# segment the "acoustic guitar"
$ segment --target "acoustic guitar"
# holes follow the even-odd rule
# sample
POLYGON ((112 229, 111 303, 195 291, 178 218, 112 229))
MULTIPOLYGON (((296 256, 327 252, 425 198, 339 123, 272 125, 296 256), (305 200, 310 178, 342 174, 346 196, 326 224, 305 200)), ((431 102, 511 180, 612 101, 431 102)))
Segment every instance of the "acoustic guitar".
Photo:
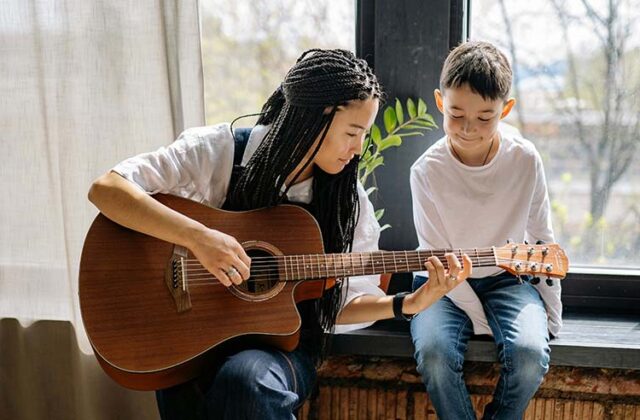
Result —
POLYGON ((511 244, 501 247, 447 250, 391 251, 339 254, 324 254, 320 229, 312 215, 300 207, 289 205, 243 212, 232 212, 216 209, 185 199, 167 195, 155 195, 156 199, 173 209, 210 227, 232 235, 242 244, 251 259, 251 278, 239 285, 225 287, 200 265, 187 249, 120 226, 101 214, 96 217, 86 237, 81 259, 79 279, 79 299, 84 325, 95 354, 105 372, 121 385, 132 389, 149 390, 165 388, 191 379, 228 352, 252 345, 268 345, 289 351, 297 347, 301 320, 295 303, 317 298, 340 277, 425 270, 423 264, 429 256, 436 255, 445 265, 444 252, 467 253, 476 267, 497 266, 517 275, 530 274, 539 277, 563 278, 568 268, 568 258, 557 244, 535 245, 511 244))

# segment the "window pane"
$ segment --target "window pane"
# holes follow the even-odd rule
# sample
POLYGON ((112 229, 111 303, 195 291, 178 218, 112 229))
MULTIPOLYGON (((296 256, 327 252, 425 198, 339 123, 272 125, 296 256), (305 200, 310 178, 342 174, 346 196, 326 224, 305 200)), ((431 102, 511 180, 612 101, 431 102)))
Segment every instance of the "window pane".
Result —
MULTIPOLYGON (((355 51, 355 0, 332 1, 328 0, 202 0, 201 5, 206 118, 208 124, 228 122, 241 115, 259 112, 262 105, 282 80, 286 72, 304 50, 311 48, 341 48, 355 51)), ((251 126, 256 118, 247 118, 238 122, 238 126, 251 126)))
POLYGON ((537 2, 522 0, 473 0, 471 10, 471 39, 490 41, 498 45, 512 60, 515 75, 513 94, 519 102, 507 122, 519 127, 523 135, 534 142, 544 158, 552 203, 554 228, 557 239, 567 250, 574 265, 618 267, 640 267, 640 241, 640 107, 640 0, 607 1, 603 0, 541 0, 537 2))

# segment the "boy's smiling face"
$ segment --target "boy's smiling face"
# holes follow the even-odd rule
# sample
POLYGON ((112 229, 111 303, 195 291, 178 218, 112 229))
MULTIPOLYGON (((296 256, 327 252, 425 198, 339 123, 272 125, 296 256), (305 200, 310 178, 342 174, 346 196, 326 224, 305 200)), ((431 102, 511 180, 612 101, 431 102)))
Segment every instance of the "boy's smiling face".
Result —
POLYGON ((437 89, 434 93, 437 107, 444 114, 443 127, 446 134, 454 146, 456 151, 469 157, 473 157, 487 153, 492 139, 497 138, 497 132, 499 121, 508 115, 515 102, 512 98, 508 100, 499 99, 493 100, 484 98, 479 94, 472 91, 467 83, 459 87, 444 89, 444 93, 437 89))

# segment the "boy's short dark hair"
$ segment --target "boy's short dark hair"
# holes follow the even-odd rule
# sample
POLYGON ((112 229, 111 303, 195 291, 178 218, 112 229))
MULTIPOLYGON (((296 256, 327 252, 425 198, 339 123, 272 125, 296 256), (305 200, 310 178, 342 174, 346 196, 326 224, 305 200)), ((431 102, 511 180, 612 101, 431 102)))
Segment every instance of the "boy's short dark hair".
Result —
POLYGON ((458 88, 467 83, 472 91, 480 95, 485 99, 495 100, 499 99, 506 100, 509 95, 513 76, 511 67, 505 55, 491 43, 479 41, 470 41, 462 44, 451 51, 445 61, 440 78, 440 89, 443 93, 446 88, 458 88))

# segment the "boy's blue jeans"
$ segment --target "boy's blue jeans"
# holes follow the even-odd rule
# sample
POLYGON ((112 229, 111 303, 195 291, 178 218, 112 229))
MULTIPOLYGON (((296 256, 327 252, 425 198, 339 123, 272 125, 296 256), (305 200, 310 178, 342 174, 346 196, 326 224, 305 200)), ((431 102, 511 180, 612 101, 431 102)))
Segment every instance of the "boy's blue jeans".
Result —
MULTIPOLYGON (((543 302, 535 288, 526 281, 522 284, 511 274, 503 274, 499 276, 467 280, 481 300, 498 349, 498 357, 502 366, 499 380, 491 402, 485 407, 483 419, 521 419, 526 409, 548 370, 550 349, 548 343, 547 317, 543 302)), ((449 420, 476 419, 470 398, 463 377, 463 364, 468 342, 473 333, 472 323, 468 316, 446 296, 416 316, 411 322, 411 330, 418 370, 440 419, 449 420)), ((413 283, 414 291, 427 281, 426 277, 416 276, 413 283)))
POLYGON ((178 419, 295 419, 295 414, 309 395, 315 382, 316 372, 313 362, 308 353, 299 348, 290 353, 273 349, 252 349, 242 351, 231 356, 223 363, 210 384, 204 389, 194 381, 155 393, 162 420, 178 419))

